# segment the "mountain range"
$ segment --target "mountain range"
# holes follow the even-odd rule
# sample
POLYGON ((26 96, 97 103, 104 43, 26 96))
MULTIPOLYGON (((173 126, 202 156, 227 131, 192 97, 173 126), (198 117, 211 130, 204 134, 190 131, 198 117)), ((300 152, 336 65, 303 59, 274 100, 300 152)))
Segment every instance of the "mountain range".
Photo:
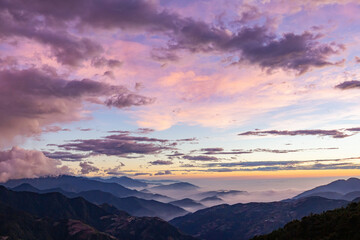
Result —
POLYGON ((318 197, 310 197, 297 200, 265 203, 258 203, 236 204, 232 205, 224 204, 200 210, 172 220, 169 222, 184 232, 200 239, 213 240, 219 240, 248 239, 254 236, 269 233, 274 230, 285 225, 286 223, 295 219, 299 219, 312 213, 320 213, 326 210, 338 208, 347 205, 349 201, 341 200, 334 200, 318 197))
POLYGON ((165 221, 158 218, 148 217, 133 217, 126 213, 108 205, 99 206, 91 203, 80 197, 70 199, 59 193, 51 193, 41 194, 30 192, 18 192, 12 191, 0 186, 0 216, 2 216, 0 223, 0 234, 3 239, 47 239, 51 240, 56 239, 72 240, 83 239, 105 240, 109 239, 128 240, 147 239, 151 240, 160 239, 189 240, 194 239, 181 233, 174 227, 170 225, 165 221))
POLYGON ((350 178, 346 180, 342 179, 341 180, 337 180, 326 185, 319 186, 312 189, 304 192, 294 197, 294 199, 297 199, 305 197, 314 196, 319 196, 331 199, 341 199, 350 201, 356 198, 360 197, 360 179, 356 178, 350 178))
POLYGON ((315 240, 329 239, 344 240, 355 240, 360 239, 359 225, 360 221, 360 203, 358 201, 350 203, 346 208, 341 208, 324 212, 324 213, 307 216, 300 220, 295 220, 287 224, 282 228, 275 231, 269 234, 255 237, 251 240, 287 240, 289 239, 306 240, 310 239, 315 240))
POLYGON ((141 198, 130 196, 132 197, 119 198, 108 192, 104 192, 99 190, 82 191, 77 193, 64 191, 60 188, 57 188, 40 190, 27 183, 24 183, 12 189, 12 190, 17 191, 23 191, 41 193, 59 192, 66 196, 71 198, 78 197, 82 197, 92 203, 97 204, 109 204, 115 206, 117 209, 125 211, 130 214, 134 216, 142 216, 159 217, 165 220, 169 220, 175 217, 184 215, 188 212, 180 207, 173 204, 158 202, 160 201, 141 199, 141 198))
POLYGON ((193 239, 180 232, 202 240, 229 239, 249 239, 255 236, 267 237, 272 235, 266 235, 294 220, 298 220, 306 216, 345 206, 359 196, 360 180, 356 178, 351 178, 347 180, 339 180, 304 192, 291 199, 275 202, 224 204, 224 198, 250 194, 245 191, 203 191, 197 186, 184 182, 164 182, 165 184, 154 187, 150 185, 139 191, 127 188, 118 183, 106 181, 124 181, 131 182, 130 178, 116 178, 109 180, 69 176, 62 176, 34 179, 9 180, 4 185, 12 189, 0 188, 0 215, 9 219, 9 223, 1 222, 0 227, 0 236, 10 236, 10 239, 19 239, 23 234, 32 237, 24 239, 42 239, 37 237, 39 232, 44 232, 45 239, 59 239, 53 236, 60 235, 67 239, 162 239, 160 238, 150 238, 163 231, 168 232, 169 239, 193 239), (156 196, 156 191, 163 191, 162 193, 178 193, 191 197, 173 199, 167 196, 161 195, 163 202, 150 199, 156 196), (22 226, 29 226, 20 231, 14 230, 22 226), (208 203, 221 204, 207 208, 208 203), (134 236, 125 231, 135 231, 134 236), (159 218, 169 221, 170 225, 159 218), (7 225, 10 231, 5 231, 7 225))

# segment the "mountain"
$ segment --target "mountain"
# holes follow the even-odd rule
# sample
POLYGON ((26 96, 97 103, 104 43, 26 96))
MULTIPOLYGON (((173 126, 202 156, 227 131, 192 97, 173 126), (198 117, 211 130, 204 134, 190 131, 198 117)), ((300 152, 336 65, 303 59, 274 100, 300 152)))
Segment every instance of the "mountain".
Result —
POLYGON ((304 192, 294 197, 294 199, 298 199, 303 197, 312 196, 317 196, 321 195, 328 198, 333 198, 335 197, 339 199, 343 199, 341 195, 345 195, 351 192, 358 191, 360 191, 360 179, 356 178, 350 178, 346 180, 341 179, 330 183, 329 184, 320 186, 304 192))
POLYGON ((310 239, 315 240, 328 239, 345 240, 360 239, 359 225, 360 221, 360 203, 352 202, 347 207, 324 212, 324 213, 312 215, 302 218, 300 222, 298 219, 287 224, 282 228, 275 231, 267 235, 254 237, 253 240, 286 240, 290 239, 305 240, 310 239))
POLYGON ((225 197, 229 197, 241 195, 246 194, 248 194, 249 193, 245 191, 231 190, 226 191, 224 190, 221 190, 217 191, 208 191, 195 194, 193 197, 201 199, 211 197, 219 197, 217 198, 225 197))
POLYGON ((99 181, 107 182, 112 183, 116 183, 128 188, 145 188, 149 185, 148 184, 139 180, 134 179, 124 176, 120 177, 102 178, 99 177, 95 178, 92 179, 99 181))
POLYGON ((60 188, 56 188, 46 189, 41 190, 34 187, 31 184, 25 183, 22 184, 20 184, 20 185, 9 189, 11 190, 19 192, 31 192, 45 194, 43 193, 48 193, 57 192, 62 194, 67 197, 72 198, 80 196, 77 193, 73 192, 69 192, 65 191, 60 188))
POLYGON ((212 197, 207 197, 203 199, 200 200, 201 203, 215 205, 222 204, 224 201, 220 198, 216 196, 210 196, 212 197))
POLYGON ((15 240, 19 239, 34 240, 83 240, 87 239, 92 240, 113 240, 117 238, 98 231, 92 227, 76 220, 64 220, 56 222, 47 218, 38 218, 25 212, 16 210, 1 203, 0 204, 0 239, 15 240))
POLYGON ((320 213, 326 210, 333 209, 344 206, 349 202, 342 200, 334 200, 318 197, 310 197, 297 200, 265 203, 253 203, 229 205, 225 204, 203 209, 193 213, 171 220, 170 223, 177 227, 182 231, 193 236, 201 239, 212 240, 223 239, 221 240, 244 239, 248 239, 254 236, 269 233, 274 230, 285 225, 288 222, 295 219, 299 219, 311 213, 320 213))
POLYGON ((178 191, 183 190, 181 191, 187 190, 185 191, 194 190, 198 190, 199 188, 198 186, 185 182, 177 182, 179 183, 174 183, 166 185, 162 185, 150 188, 153 190, 157 190, 172 191, 178 191))
POLYGON ((205 206, 200 203, 197 202, 189 198, 185 198, 180 200, 169 202, 171 204, 185 209, 192 212, 196 211, 200 209, 206 208, 205 206))
POLYGON ((59 192, 66 196, 71 198, 78 197, 82 197, 88 201, 95 204, 104 204, 104 203, 112 205, 118 209, 126 212, 134 216, 142 216, 159 217, 165 220, 169 220, 179 216, 182 216, 189 213, 180 207, 171 204, 159 202, 154 200, 146 200, 135 197, 118 198, 110 193, 104 192, 98 190, 86 191, 77 193, 69 192, 64 191, 60 189, 50 189, 40 190, 34 187, 29 184, 25 183, 11 189, 15 191, 25 191, 39 193, 59 192))
POLYGON ((97 204, 101 204, 106 203, 112 205, 118 209, 125 211, 129 213, 134 216, 146 216, 159 217, 165 220, 169 220, 179 216, 182 216, 188 213, 188 212, 181 208, 172 204, 164 203, 153 200, 146 200, 135 197, 118 198, 111 194, 103 192, 98 190, 90 191, 82 192, 78 193, 78 195, 93 203, 97 204))
POLYGON ((38 178, 22 179, 10 180, 6 183, 2 183, 5 187, 13 188, 21 184, 25 183, 29 184, 38 189, 43 190, 47 189, 60 188, 67 192, 78 192, 96 190, 100 190, 104 192, 108 192, 118 197, 122 197, 135 196, 146 199, 156 199, 154 200, 169 199, 166 197, 161 195, 157 195, 149 193, 145 193, 123 187, 123 186, 116 183, 111 183, 94 180, 83 177, 79 177, 64 175, 57 177, 44 177, 38 178))
POLYGON ((155 239, 164 240, 172 239, 177 240, 190 240, 194 238, 182 234, 177 229, 166 222, 158 218, 148 217, 134 217, 113 207, 106 205, 101 207, 93 204, 82 198, 77 198, 69 199, 59 193, 53 193, 41 194, 29 192, 17 192, 9 190, 4 187, 0 187, 0 214, 5 217, 0 219, 0 236, 10 236, 6 239, 46 239, 51 240, 56 239, 82 239, 84 240, 89 239, 100 240, 115 239, 138 240, 142 239, 155 240, 155 239), (57 238, 51 236, 59 234, 57 238))

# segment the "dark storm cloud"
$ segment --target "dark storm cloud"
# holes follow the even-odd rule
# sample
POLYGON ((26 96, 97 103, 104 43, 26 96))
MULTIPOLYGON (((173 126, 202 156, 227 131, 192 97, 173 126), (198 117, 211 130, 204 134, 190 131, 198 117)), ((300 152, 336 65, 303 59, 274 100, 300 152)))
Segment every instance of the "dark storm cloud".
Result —
POLYGON ((96 58, 102 51, 101 46, 85 38, 77 38, 67 33, 67 28, 77 22, 77 28, 83 31, 89 27, 97 29, 112 29, 137 30, 160 34, 169 38, 168 46, 161 48, 152 55, 157 59, 177 60, 176 51, 183 49, 192 52, 237 53, 241 58, 233 62, 246 62, 258 65, 268 70, 280 68, 287 70, 294 70, 299 73, 303 73, 314 67, 319 67, 336 64, 329 61, 329 56, 336 54, 343 50, 344 46, 334 43, 319 43, 320 35, 315 35, 310 32, 305 32, 301 34, 286 33, 281 36, 274 34, 266 24, 262 26, 247 26, 245 22, 261 17, 260 13, 251 9, 242 13, 244 21, 235 22, 237 31, 230 33, 223 28, 191 18, 185 18, 168 10, 161 10, 152 2, 141 0, 93 0, 65 1, 61 0, 47 1, 35 0, 30 4, 24 0, 4 0, 0 3, 3 37, 18 36, 33 39, 50 46, 55 57, 64 64, 76 65, 80 59, 96 58), (57 31, 53 31, 56 27, 57 31))
POLYGON ((307 135, 316 136, 328 136, 334 138, 345 138, 353 135, 347 134, 339 130, 325 130, 313 129, 311 130, 297 130, 293 131, 283 130, 282 131, 278 130, 270 130, 262 131, 258 130, 254 131, 250 131, 238 134, 238 135, 243 136, 266 136, 270 135, 277 136, 299 136, 297 135, 303 136, 307 135))
POLYGON ((152 165, 172 165, 173 163, 172 161, 160 160, 155 160, 157 161, 148 162, 152 165))
POLYGON ((79 80, 68 80, 56 74, 55 70, 49 69, 39 69, 31 68, 22 70, 16 69, 4 70, 0 70, 0 129, 1 133, 0 140, 11 140, 16 136, 32 136, 51 129, 54 123, 67 122, 82 119, 80 112, 83 107, 83 102, 88 101, 94 103, 113 106, 120 108, 142 105, 141 103, 147 104, 146 97, 138 95, 137 99, 131 98, 131 92, 126 88, 122 86, 115 86, 87 79, 79 80), (105 99, 110 96, 125 99, 123 104, 117 103, 114 105, 105 99), (144 99, 140 102, 138 99, 144 99))
POLYGON ((335 86, 335 88, 337 88, 343 90, 358 88, 360 88, 360 81, 354 80, 350 81, 346 81, 335 86))

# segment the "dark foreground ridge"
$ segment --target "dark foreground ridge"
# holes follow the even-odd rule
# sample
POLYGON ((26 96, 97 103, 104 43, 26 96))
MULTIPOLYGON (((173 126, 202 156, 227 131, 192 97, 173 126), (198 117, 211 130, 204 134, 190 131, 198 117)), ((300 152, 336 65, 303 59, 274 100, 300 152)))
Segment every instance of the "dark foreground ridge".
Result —
POLYGON ((15 240, 21 239, 28 240, 105 240, 111 239, 116 240, 193 240, 194 238, 181 233, 175 228, 160 218, 148 217, 134 217, 109 205, 105 205, 99 206, 91 203, 80 197, 70 199, 59 193, 51 193, 41 194, 30 192, 16 192, 0 186, 0 239, 15 240))
POLYGON ((333 200, 320 197, 310 197, 297 200, 265 203, 253 203, 229 205, 224 204, 197 211, 197 212, 173 219, 169 222, 185 233, 201 239, 212 240, 232 240, 249 239, 257 235, 265 234, 284 226, 287 223, 295 219, 299 219, 312 213, 320 213, 324 211, 345 206, 350 202, 343 200, 333 200))
POLYGON ((359 229, 360 225, 360 202, 352 202, 345 208, 341 208, 324 212, 325 213, 312 215, 302 218, 301 221, 295 220, 285 225, 285 227, 277 230, 267 235, 254 237, 253 240, 287 240, 291 239, 302 240, 306 240, 310 239, 315 240, 325 239, 344 240, 356 240, 360 239, 360 233, 359 229))

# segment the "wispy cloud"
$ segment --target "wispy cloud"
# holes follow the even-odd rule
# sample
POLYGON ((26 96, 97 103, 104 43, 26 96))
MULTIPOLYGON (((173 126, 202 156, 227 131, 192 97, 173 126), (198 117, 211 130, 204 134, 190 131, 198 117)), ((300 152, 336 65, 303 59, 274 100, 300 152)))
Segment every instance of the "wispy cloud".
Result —
POLYGON ((296 130, 292 131, 286 130, 265 130, 261 131, 261 130, 252 131, 244 132, 237 135, 242 136, 266 136, 270 135, 277 136, 304 136, 308 135, 313 136, 328 136, 334 138, 344 138, 352 136, 352 134, 347 134, 340 130, 325 130, 315 129, 312 129, 308 130, 296 130))

